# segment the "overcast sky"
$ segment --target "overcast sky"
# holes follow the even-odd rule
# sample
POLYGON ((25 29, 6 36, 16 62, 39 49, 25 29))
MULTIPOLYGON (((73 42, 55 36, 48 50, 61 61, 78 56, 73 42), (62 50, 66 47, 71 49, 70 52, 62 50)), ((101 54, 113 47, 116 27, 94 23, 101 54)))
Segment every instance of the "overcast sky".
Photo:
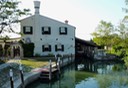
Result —
MULTIPOLYGON (((122 18, 123 18, 125 14, 126 13, 122 11, 122 8, 125 7, 125 0, 39 0, 37 1, 41 1, 40 12, 40 14, 51 18, 59 21, 64 22, 66 20, 68 20, 70 24, 76 27, 76 37, 83 39, 88 40, 92 38, 90 34, 91 33, 93 32, 101 20, 108 21, 106 22, 111 22, 112 24, 117 25, 122 18)), ((34 6, 33 1, 35 0, 21 0, 22 2, 20 6, 24 8, 28 8, 30 9, 32 14, 34 14, 34 6)))

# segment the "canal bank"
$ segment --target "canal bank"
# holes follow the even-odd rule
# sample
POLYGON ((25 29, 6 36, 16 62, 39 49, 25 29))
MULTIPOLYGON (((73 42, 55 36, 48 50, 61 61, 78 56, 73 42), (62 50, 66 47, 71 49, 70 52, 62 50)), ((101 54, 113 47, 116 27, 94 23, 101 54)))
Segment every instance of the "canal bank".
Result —
MULTIPOLYGON (((43 69, 41 68, 36 68, 38 69, 35 69, 30 72, 26 74, 25 72, 24 77, 24 87, 31 82, 37 79, 38 77, 39 79, 40 73, 40 69, 43 69)), ((72 56, 63 56, 65 57, 60 57, 60 59, 61 67, 65 66, 74 62, 74 57, 72 56)), ((18 80, 14 80, 14 88, 22 88, 22 84, 21 79, 16 79, 18 80)), ((5 83, 5 85, 3 85, 3 88, 10 88, 10 82, 6 82, 8 83, 5 83)), ((43 68, 47 68, 49 66, 47 66, 43 67, 43 68)), ((55 65, 54 63, 53 65, 55 65)), ((8 81, 9 81, 9 80, 8 79, 8 81)))
MULTIPOLYGON (((128 73, 127 71, 123 71, 123 70, 116 72, 118 71, 113 71, 113 67, 118 66, 116 65, 121 66, 122 66, 122 63, 108 62, 110 61, 106 62, 102 61, 104 62, 91 62, 94 64, 91 64, 97 66, 97 68, 95 72, 90 70, 89 71, 87 67, 85 66, 87 65, 83 66, 82 65, 83 64, 88 64, 84 62, 78 64, 70 65, 66 66, 63 70, 62 74, 59 79, 54 81, 54 82, 45 83, 38 79, 26 86, 28 87, 25 88, 128 88, 128 86, 126 82, 128 78, 127 79, 128 75, 128 73), (81 64, 81 68, 80 67, 81 64), (77 66, 77 70, 76 68, 77 66), (111 80, 113 81, 110 81, 111 80), (121 81, 122 80, 124 81, 121 81)), ((90 69, 93 69, 93 66, 91 66, 92 68, 90 69)))

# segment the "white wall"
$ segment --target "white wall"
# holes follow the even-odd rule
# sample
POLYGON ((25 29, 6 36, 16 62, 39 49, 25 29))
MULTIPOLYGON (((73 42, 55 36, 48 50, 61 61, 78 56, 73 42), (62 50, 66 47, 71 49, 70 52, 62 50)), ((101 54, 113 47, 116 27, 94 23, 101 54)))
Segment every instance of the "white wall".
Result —
POLYGON ((28 36, 31 40, 31 41, 35 43, 34 55, 35 54, 46 55, 50 53, 55 54, 75 54, 75 27, 72 26, 65 23, 60 22, 52 19, 50 18, 45 17, 40 15, 35 15, 33 16, 32 16, 28 18, 22 20, 21 23, 21 31, 23 34, 23 26, 33 26, 33 35, 25 35, 21 38, 26 39, 28 36), (51 28, 51 34, 49 35, 42 35, 42 27, 45 26, 50 26, 51 28), (42 52, 42 45, 46 44, 46 43, 50 44, 52 48, 51 50, 53 51, 50 52, 42 52), (64 52, 56 52, 55 49, 55 45, 57 44, 60 43, 64 45, 64 52), (66 30, 68 31, 67 35, 60 35, 59 32, 59 27, 61 27, 62 26, 69 28, 66 30), (55 39, 59 38, 58 39, 58 40, 55 39))

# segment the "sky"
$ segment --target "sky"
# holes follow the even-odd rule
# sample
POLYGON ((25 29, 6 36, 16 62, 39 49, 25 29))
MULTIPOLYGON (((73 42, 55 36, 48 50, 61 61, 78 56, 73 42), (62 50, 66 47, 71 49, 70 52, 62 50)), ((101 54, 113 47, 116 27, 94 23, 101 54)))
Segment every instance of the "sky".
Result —
MULTIPOLYGON (((59 21, 64 22, 66 20, 68 20, 70 25, 72 25, 76 27, 76 37, 83 39, 88 40, 92 39, 91 33, 94 32, 100 21, 103 20, 107 22, 111 22, 114 26, 118 25, 121 20, 127 14, 121 9, 126 7, 125 4, 125 0, 39 0, 37 1, 41 1, 40 10, 40 14, 51 18, 59 21)), ((20 8, 28 8, 30 9, 32 14, 34 14, 34 6, 33 1, 35 0, 21 0, 20 8)))

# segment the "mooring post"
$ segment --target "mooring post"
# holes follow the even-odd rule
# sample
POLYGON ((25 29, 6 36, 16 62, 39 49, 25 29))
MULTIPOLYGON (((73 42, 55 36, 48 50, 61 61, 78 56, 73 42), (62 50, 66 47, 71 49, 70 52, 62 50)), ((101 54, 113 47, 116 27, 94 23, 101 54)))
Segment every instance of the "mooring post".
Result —
POLYGON ((64 57, 63 59, 64 55, 62 53, 62 62, 61 60, 62 64, 61 66, 63 67, 63 61, 64 57))
POLYGON ((24 80, 23 69, 20 63, 19 67, 20 71, 20 75, 22 84, 22 88, 24 88, 24 80))
POLYGON ((70 64, 70 56, 68 54, 68 64, 70 64))
POLYGON ((58 57, 58 71, 60 75, 60 57, 58 57))
POLYGON ((52 63, 51 65, 52 61, 50 59, 49 64, 49 80, 53 79, 52 78, 52 63))
POLYGON ((10 78, 10 82, 11 88, 14 88, 14 84, 13 77, 13 73, 12 69, 10 69, 9 74, 10 78))
POLYGON ((55 55, 55 60, 56 66, 57 68, 57 63, 58 57, 59 56, 55 55))
POLYGON ((73 58, 72 52, 71 54, 71 63, 74 61, 72 60, 73 58))

